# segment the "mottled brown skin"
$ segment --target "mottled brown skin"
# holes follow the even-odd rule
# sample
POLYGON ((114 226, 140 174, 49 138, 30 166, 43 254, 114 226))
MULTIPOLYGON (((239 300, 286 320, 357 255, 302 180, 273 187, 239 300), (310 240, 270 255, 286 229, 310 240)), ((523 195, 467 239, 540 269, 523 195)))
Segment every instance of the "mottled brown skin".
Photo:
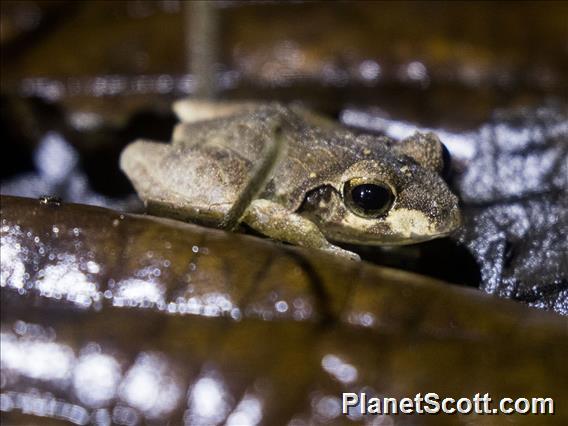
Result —
POLYGON ((139 140, 126 148, 121 157, 121 166, 150 210, 156 213, 232 230, 242 222, 272 238, 353 258, 358 256, 333 245, 328 241, 373 245, 414 243, 445 235, 459 226, 460 216, 457 197, 451 192, 439 174, 443 166, 442 145, 434 134, 419 134, 398 143, 388 138, 357 134, 309 111, 295 107, 289 108, 279 104, 231 103, 214 103, 186 100, 173 106, 182 122, 175 128, 172 145, 139 140), (391 189, 395 199, 392 206, 378 217, 363 217, 353 212, 344 199, 344 185, 352 179, 381 184, 391 189))

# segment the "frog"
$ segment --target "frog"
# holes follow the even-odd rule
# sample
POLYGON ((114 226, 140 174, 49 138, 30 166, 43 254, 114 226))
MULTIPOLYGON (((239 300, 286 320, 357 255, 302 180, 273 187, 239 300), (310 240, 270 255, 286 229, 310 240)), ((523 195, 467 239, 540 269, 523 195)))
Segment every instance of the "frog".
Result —
POLYGON ((120 156, 120 167, 130 180, 149 213, 231 231, 246 229, 281 242, 319 250, 354 260, 360 259, 357 254, 340 246, 341 244, 387 246, 413 244, 449 235, 461 225, 459 201, 442 176, 446 158, 444 145, 434 133, 416 133, 399 141, 383 136, 357 132, 300 105, 287 105, 279 102, 213 101, 192 98, 179 100, 172 107, 180 122, 174 128, 171 143, 140 139, 126 146, 120 156))

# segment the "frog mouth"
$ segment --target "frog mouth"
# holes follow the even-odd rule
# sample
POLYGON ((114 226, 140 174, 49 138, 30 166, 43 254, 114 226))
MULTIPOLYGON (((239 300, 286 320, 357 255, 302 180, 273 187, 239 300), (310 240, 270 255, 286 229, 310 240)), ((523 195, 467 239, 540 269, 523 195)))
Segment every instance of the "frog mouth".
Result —
POLYGON ((425 235, 421 234, 399 235, 393 235, 386 237, 373 239, 367 235, 354 236, 352 235, 334 235, 334 237, 329 239, 334 243, 339 245, 344 244, 350 244, 364 246, 399 246, 417 244, 439 238, 447 237, 455 231, 451 230, 452 231, 442 232, 434 234, 425 235))
POLYGON ((463 222, 463 220, 462 215, 460 211, 457 207, 452 210, 452 211, 450 215, 449 226, 447 226, 446 230, 441 233, 445 236, 449 235, 457 230, 462 226, 463 222))
POLYGON ((415 242, 422 242, 431 240, 439 238, 447 237, 453 234, 461 228, 463 221, 461 213, 459 209, 455 207, 449 216, 449 220, 446 222, 445 226, 438 228, 437 232, 431 234, 423 235, 417 235, 413 236, 415 242))
MULTIPOLYGON (((333 235, 329 235, 330 239, 340 244, 343 243, 360 245, 365 246, 395 246, 415 244, 449 236, 457 231, 461 227, 462 221, 460 210, 456 208, 451 213, 446 221, 440 226, 424 225, 421 229, 421 233, 406 226, 406 232, 389 232, 388 228, 378 229, 374 232, 351 233, 341 229, 334 229, 333 235)), ((395 221, 392 225, 401 225, 400 222, 395 221)), ((396 228, 396 226, 392 226, 391 229, 396 228)), ((380 225, 384 226, 384 223, 380 225)))
POLYGON ((440 238, 448 237, 455 232, 455 229, 446 231, 433 234, 425 235, 418 234, 412 235, 407 238, 401 238, 400 240, 392 242, 382 243, 379 245, 392 246, 407 245, 421 243, 429 241, 440 238))

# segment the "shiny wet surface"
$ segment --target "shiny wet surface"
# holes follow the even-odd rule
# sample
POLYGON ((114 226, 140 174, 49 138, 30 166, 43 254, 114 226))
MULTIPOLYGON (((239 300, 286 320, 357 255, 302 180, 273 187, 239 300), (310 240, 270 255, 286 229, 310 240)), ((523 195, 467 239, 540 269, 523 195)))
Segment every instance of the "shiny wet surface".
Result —
MULTIPOLYGON (((176 424, 272 424, 283 420, 304 423, 342 422, 339 396, 342 391, 363 391, 375 395, 408 395, 428 388, 447 395, 489 392, 495 397, 517 392, 563 398, 564 360, 568 330, 564 318, 411 274, 332 258, 250 237, 220 232, 168 220, 126 215, 104 209, 40 200, 2 197, 2 407, 7 423, 25 422, 29 415, 65 420, 77 424, 133 424, 169 421, 176 424)), ((404 419, 388 417, 385 421, 406 424, 404 419)), ((432 419, 420 418, 425 425, 432 419)))

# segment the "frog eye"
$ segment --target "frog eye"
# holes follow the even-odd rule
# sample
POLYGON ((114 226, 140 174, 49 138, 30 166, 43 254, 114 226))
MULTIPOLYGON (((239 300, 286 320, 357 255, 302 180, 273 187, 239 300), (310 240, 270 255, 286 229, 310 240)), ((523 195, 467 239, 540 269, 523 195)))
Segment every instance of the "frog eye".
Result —
POLYGON ((366 182, 359 178, 355 178, 345 183, 343 193, 345 202, 349 209, 359 216, 367 218, 373 218, 381 216, 389 210, 393 203, 395 196, 391 188, 386 184, 374 182, 366 182))

